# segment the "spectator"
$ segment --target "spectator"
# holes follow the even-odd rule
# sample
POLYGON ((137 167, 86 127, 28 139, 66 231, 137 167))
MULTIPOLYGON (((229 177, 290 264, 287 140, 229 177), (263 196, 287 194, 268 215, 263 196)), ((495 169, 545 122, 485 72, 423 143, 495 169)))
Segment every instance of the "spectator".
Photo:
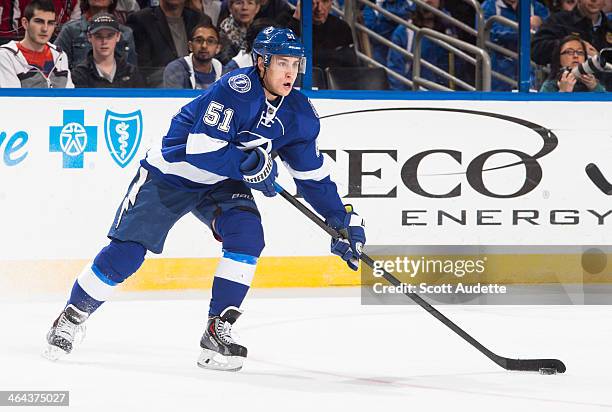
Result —
POLYGON ((212 24, 210 17, 201 14, 192 10, 185 8, 185 0, 160 0, 160 6, 143 9, 128 17, 128 25, 133 29, 138 57, 138 66, 148 85, 154 87, 160 87, 163 82, 163 72, 168 63, 180 57, 186 56, 189 52, 188 47, 188 36, 199 23, 207 23, 212 24))
POLYGON ((73 70, 73 80, 76 88, 144 88, 144 81, 135 65, 129 64, 123 56, 116 57, 115 49, 121 38, 120 24, 113 15, 105 13, 99 13, 90 21, 88 29, 88 39, 93 47, 84 61, 73 70))
MULTIPOLYGON (((24 32, 23 28, 20 24, 20 20, 24 13, 25 8, 30 2, 30 0, 0 0, 0 45, 12 40, 23 38, 24 32)), ((54 7, 56 14, 56 26, 55 24, 56 33, 58 33, 64 23, 66 23, 74 18, 75 6, 75 0, 53 0, 54 7)))
MULTIPOLYGON (((531 57, 537 64, 544 65, 549 64, 552 58, 550 51, 554 49, 560 40, 566 36, 572 34, 578 35, 585 42, 589 57, 597 54, 598 50, 612 46, 612 23, 608 20, 603 12, 604 0, 578 0, 577 7, 571 11, 561 11, 550 16, 536 33, 533 39, 531 47, 531 57)), ((604 73, 597 76, 608 91, 612 91, 612 75, 604 73)))
POLYGON ((202 24, 197 26, 191 34, 189 44, 189 48, 191 52, 188 56, 182 57, 169 63, 164 72, 164 87, 169 88, 202 89, 206 89, 222 76, 222 65, 218 60, 214 58, 220 50, 219 34, 217 30, 214 26, 207 24, 202 24))
MULTIPOLYGON (((100 13, 106 13, 113 14, 117 5, 117 0, 80 0, 81 17, 77 20, 68 22, 64 25, 54 43, 57 46, 67 54, 69 60, 69 64, 71 69, 86 60, 87 56, 92 49, 92 45, 88 39, 88 25, 92 17, 100 13)), ((116 48, 118 58, 124 57, 130 64, 137 64, 137 56, 133 33, 131 29, 127 26, 120 24, 120 40, 116 48)))
MULTIPOLYGON (((449 71, 449 51, 436 44, 428 38, 423 38, 421 45, 421 58, 447 72, 449 71)), ((454 32, 440 19, 431 12, 418 5, 414 15, 410 22, 416 26, 429 28, 448 35, 454 36, 454 32)), ((406 56, 393 49, 389 49, 387 63, 388 68, 408 78, 412 78, 412 62, 406 58, 406 56)), ((414 42, 415 32, 403 26, 398 26, 394 31, 391 38, 393 43, 410 52, 414 52, 414 42)), ((448 80, 421 65, 421 77, 442 85, 449 86, 448 80)), ((389 82, 392 89, 399 90, 407 89, 406 85, 393 77, 389 75, 389 82)), ((444 10, 443 0, 426 0, 427 4, 437 9, 444 10)))
MULTIPOLYGON (((495 15, 504 17, 516 22, 518 22, 518 12, 519 0, 485 0, 482 5, 485 21, 495 15)), ((495 22, 492 27, 490 37, 492 42, 515 52, 518 50, 518 31, 508 26, 495 22)), ((491 50, 491 62, 492 70, 502 74, 515 80, 518 79, 518 61, 506 55, 491 50)), ((548 9, 542 4, 536 0, 528 0, 531 2, 530 11, 530 20, 531 30, 537 30, 542 24, 543 20, 547 18, 549 14, 548 9)), ((511 91, 513 85, 493 77, 491 86, 493 91, 511 91)))
POLYGON ((578 36, 570 35, 563 38, 553 51, 550 76, 542 85, 540 92, 577 92, 581 91, 592 92, 605 92, 604 88, 594 75, 580 75, 577 79, 571 72, 572 69, 585 62, 587 53, 587 48, 585 43, 578 36))
MULTIPOLYGON (((312 28, 313 44, 313 65, 320 68, 342 66, 358 66, 357 57, 354 48, 352 31, 347 23, 335 16, 330 14, 332 4, 332 0, 313 0, 312 9, 313 14, 312 19, 313 24, 312 28)), ((298 3, 293 15, 285 25, 292 30, 299 36, 301 32, 300 17, 300 8, 298 3)))
POLYGON ((223 74, 238 68, 249 67, 254 65, 252 54, 252 45, 258 33, 265 28, 271 26, 276 27, 274 20, 266 18, 256 19, 247 31, 246 40, 247 45, 246 49, 242 50, 225 65, 223 69, 223 74))
POLYGON ((206 15, 210 17, 214 26, 217 27, 219 20, 219 16, 221 9, 221 0, 188 0, 187 7, 195 11, 206 15))
POLYGON ((246 34, 249 27, 252 23, 260 7, 259 0, 230 0, 230 16, 224 19, 219 26, 223 49, 218 58, 224 65, 241 50, 245 50, 247 46, 246 43, 246 34))
MULTIPOLYGON (((260 0, 260 8, 254 19, 266 18, 274 20, 277 22, 286 21, 290 18, 293 13, 293 9, 287 0, 260 0)), ((221 9, 219 17, 219 20, 222 21, 230 15, 229 6, 229 0, 223 0, 221 4, 221 9)))
MULTIPOLYGON (((366 27, 388 40, 390 40, 392 33, 399 26, 396 22, 390 19, 380 12, 366 5, 362 12, 364 23, 366 27)), ((376 3, 387 11, 404 20, 409 20, 411 13, 415 10, 414 3, 408 0, 383 0, 376 3)), ((388 47, 375 39, 371 39, 373 46, 373 58, 380 63, 384 65, 386 62, 388 51, 388 47)))
POLYGON ((577 34, 582 40, 586 42, 588 55, 592 56, 600 49, 612 46, 612 24, 608 21, 603 12, 604 0, 578 0, 577 7, 570 11, 561 11, 550 16, 535 35, 532 44, 532 59, 537 63, 543 65, 550 63, 552 58, 550 52, 557 44, 561 38, 571 34, 577 34))
POLYGON ((52 0, 32 0, 25 8, 21 23, 26 31, 24 37, 20 42, 12 41, 0 47, 0 87, 7 88, 74 88, 71 78, 66 54, 49 42, 55 28, 55 8, 52 0))

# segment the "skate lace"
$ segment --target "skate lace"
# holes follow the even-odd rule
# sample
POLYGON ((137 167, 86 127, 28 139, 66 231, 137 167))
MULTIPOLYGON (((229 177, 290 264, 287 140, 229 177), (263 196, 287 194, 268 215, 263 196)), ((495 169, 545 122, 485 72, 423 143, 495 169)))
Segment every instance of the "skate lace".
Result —
POLYGON ((55 331, 56 335, 59 335, 64 338, 72 342, 74 339, 76 333, 79 326, 70 321, 63 313, 59 318, 55 331))
POLYGON ((217 323, 216 328, 217 336, 224 344, 229 345, 235 343, 231 333, 232 324, 228 322, 224 322, 220 320, 217 323))

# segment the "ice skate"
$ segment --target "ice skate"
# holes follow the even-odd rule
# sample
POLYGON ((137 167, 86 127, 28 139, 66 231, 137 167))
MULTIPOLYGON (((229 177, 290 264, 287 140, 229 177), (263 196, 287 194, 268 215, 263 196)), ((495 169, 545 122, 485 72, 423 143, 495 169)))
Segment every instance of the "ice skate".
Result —
POLYGON ((72 351, 73 345, 81 342, 85 338, 86 328, 83 322, 88 318, 89 314, 78 309, 72 305, 68 305, 62 312, 54 322, 47 335, 48 346, 43 354, 47 359, 56 360, 72 351))
POLYGON ((242 367, 244 361, 247 355, 247 348, 235 343, 231 335, 231 327, 242 313, 237 307, 228 307, 222 312, 220 316, 209 317, 206 329, 201 339, 200 344, 202 351, 197 362, 199 367, 210 369, 228 371, 239 371, 242 367))

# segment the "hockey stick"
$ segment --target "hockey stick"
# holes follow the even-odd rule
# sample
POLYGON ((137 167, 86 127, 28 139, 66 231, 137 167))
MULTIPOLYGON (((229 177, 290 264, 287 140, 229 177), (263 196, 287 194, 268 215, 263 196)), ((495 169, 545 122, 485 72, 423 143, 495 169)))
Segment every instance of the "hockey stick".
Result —
MULTIPOLYGON (((503 357, 492 352, 436 309, 421 297, 414 293, 404 292, 404 294, 461 337, 498 365, 507 370, 520 371, 526 371, 555 372, 562 373, 567 370, 563 362, 557 359, 514 359, 503 357)), ((318 216, 302 203, 289 193, 282 188, 278 183, 274 183, 275 189, 281 196, 294 206, 328 234, 335 239, 343 237, 337 231, 329 226, 318 216)), ((382 269, 383 273, 382 277, 394 286, 400 286, 401 282, 387 271, 382 269)), ((366 254, 362 253, 360 259, 369 267, 374 268, 374 261, 366 254)))
POLYGON ((607 195, 612 195, 612 185, 608 181, 603 175, 599 168, 595 164, 591 163, 586 166, 585 170, 588 176, 591 180, 601 191, 607 195))

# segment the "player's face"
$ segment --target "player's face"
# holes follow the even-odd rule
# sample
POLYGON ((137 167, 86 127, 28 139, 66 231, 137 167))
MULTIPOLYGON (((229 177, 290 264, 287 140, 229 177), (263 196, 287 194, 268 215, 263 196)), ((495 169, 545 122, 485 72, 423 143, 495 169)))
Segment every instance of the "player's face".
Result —
POLYGON ((25 29, 27 38, 33 43, 41 46, 46 44, 50 39, 54 32, 56 26, 55 17, 55 13, 39 10, 34 10, 34 16, 28 21, 25 17, 22 19, 22 23, 25 29))
MULTIPOLYGON (((287 96, 291 91, 299 71, 300 59, 296 57, 282 56, 274 55, 269 66, 265 71, 264 78, 264 83, 268 91, 281 96, 287 96)), ((258 64, 261 70, 263 70, 263 60, 259 59, 258 64)))
POLYGON ((230 7, 230 11, 235 20, 240 24, 245 25, 249 25, 253 21, 255 16, 259 12, 260 6, 258 2, 254 0, 237 0, 232 3, 230 7))
POLYGON ((208 62, 219 53, 221 47, 219 41, 217 34, 214 29, 201 27, 196 30, 192 39, 189 43, 190 50, 191 50, 195 59, 201 62, 208 62))
POLYGON ((120 33, 113 30, 107 29, 102 29, 93 34, 90 34, 88 37, 92 45, 93 50, 96 57, 108 57, 113 55, 116 47, 116 45, 120 38, 120 33))

